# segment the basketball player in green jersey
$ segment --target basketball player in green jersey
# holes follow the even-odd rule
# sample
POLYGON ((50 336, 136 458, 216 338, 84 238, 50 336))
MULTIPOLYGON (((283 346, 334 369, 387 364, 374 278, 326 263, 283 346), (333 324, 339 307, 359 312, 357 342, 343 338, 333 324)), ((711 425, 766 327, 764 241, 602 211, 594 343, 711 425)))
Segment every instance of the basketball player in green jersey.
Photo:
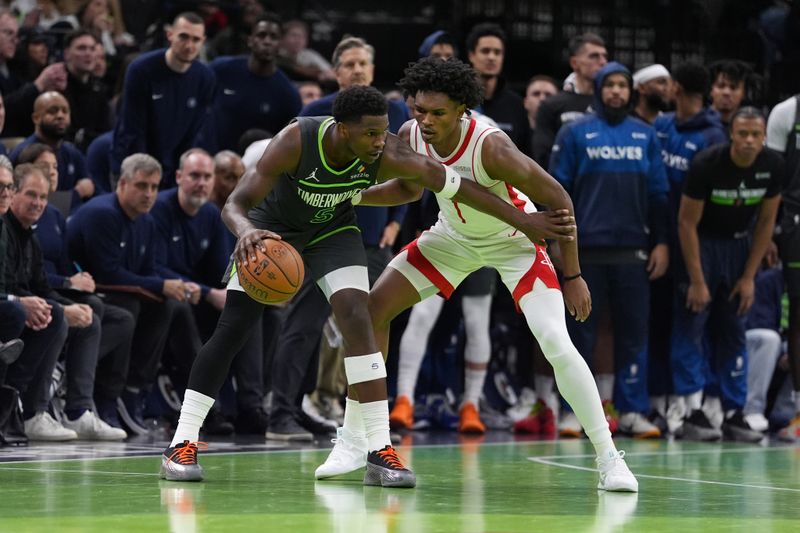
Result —
MULTIPOLYGON (((302 254, 316 282, 330 302, 346 346, 345 369, 351 393, 349 399, 359 405, 348 414, 362 419, 368 443, 364 484, 391 487, 413 487, 416 483, 415 475, 402 464, 390 442, 385 363, 373 336, 368 307, 367 261, 352 205, 358 202, 362 190, 375 183, 397 177, 504 220, 537 242, 544 238, 574 239, 574 219, 565 211, 528 215, 489 193, 434 160, 414 153, 407 144, 388 134, 387 102, 381 93, 372 87, 355 86, 340 93, 333 105, 333 117, 301 117, 282 130, 267 147, 254 173, 245 176, 230 196, 221 214, 227 225, 239 238, 233 255, 237 264, 255 260, 255 248, 263 249, 262 239, 285 239, 302 254)), ((226 304, 215 331, 194 362, 174 438, 162 457, 161 476, 167 480, 184 481, 201 480, 204 474, 197 460, 199 430, 228 372, 233 355, 238 352, 262 309, 261 305, 244 294, 234 272, 235 262, 229 275, 226 304)))

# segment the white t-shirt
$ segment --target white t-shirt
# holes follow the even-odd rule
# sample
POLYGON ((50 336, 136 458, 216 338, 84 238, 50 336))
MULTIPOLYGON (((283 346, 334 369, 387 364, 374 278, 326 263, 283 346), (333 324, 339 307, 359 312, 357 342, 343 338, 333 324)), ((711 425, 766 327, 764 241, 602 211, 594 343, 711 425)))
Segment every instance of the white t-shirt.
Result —
POLYGON ((788 138, 792 131, 795 121, 797 102, 796 98, 793 96, 788 99, 776 105, 772 110, 768 118, 766 136, 766 146, 782 153, 786 152, 788 138))
POLYGON ((242 158, 246 173, 254 169, 256 165, 261 158, 267 146, 272 139, 265 139, 253 142, 246 150, 242 158))

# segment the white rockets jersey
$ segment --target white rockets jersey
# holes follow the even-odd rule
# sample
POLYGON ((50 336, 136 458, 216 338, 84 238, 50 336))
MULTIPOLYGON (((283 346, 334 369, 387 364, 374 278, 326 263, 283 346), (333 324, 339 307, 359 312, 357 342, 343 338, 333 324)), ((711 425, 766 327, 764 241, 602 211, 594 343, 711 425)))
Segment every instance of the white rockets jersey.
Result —
MULTIPOLYGON (((527 213, 535 213, 536 209, 532 201, 520 191, 500 180, 494 179, 488 175, 482 164, 481 150, 484 141, 491 134, 506 135, 501 130, 473 118, 462 117, 461 122, 461 138, 454 152, 445 156, 436 153, 433 147, 424 142, 417 121, 412 124, 410 139, 410 146, 418 153, 426 155, 455 170, 463 180, 472 180, 485 187, 488 191, 527 213)), ((519 232, 501 220, 460 203, 446 199, 437 194, 436 196, 440 209, 439 222, 447 231, 469 238, 506 238, 519 232)))

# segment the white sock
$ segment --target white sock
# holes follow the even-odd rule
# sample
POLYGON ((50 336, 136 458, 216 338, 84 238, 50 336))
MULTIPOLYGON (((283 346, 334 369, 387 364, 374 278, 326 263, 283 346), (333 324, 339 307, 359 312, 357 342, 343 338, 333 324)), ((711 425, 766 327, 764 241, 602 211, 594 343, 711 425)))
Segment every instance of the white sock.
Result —
POLYGON ((477 369, 465 368, 465 385, 462 405, 468 403, 474 404, 476 408, 478 407, 480 395, 482 391, 487 372, 486 368, 478 370, 477 369))
POLYGON ((413 405, 415 388, 419 372, 426 350, 430 334, 435 324, 444 303, 444 299, 438 296, 433 296, 414 305, 411 311, 408 323, 402 335, 399 347, 399 352, 397 386, 397 396, 407 396, 413 405))
POLYGON ((184 441, 195 442, 199 440, 199 431, 209 411, 215 402, 215 399, 190 389, 185 390, 184 400, 181 409, 178 425, 171 443, 169 447, 174 447, 175 445, 184 441))
POLYGON ((534 386, 537 398, 537 400, 540 400, 550 407, 550 405, 552 398, 555 381, 554 377, 548 375, 538 374, 534 374, 534 386))
POLYGON ((555 289, 539 289, 537 293, 524 296, 519 302, 531 330, 539 343, 543 353, 554 369, 555 379, 561 394, 571 407, 593 445, 598 456, 606 458, 613 455, 616 451, 592 374, 586 362, 574 346, 567 332, 562 292, 555 289))
POLYGON ((347 398, 346 399, 344 414, 343 428, 348 430, 355 438, 365 438, 366 436, 364 424, 361 411, 361 405, 358 401, 347 398))
POLYGON ((364 426, 369 444, 368 449, 371 451, 382 450, 386 445, 391 445, 390 435, 388 400, 377 401, 360 404, 360 408, 364 426))
POLYGON ((691 413, 692 411, 701 409, 702 405, 702 397, 703 391, 701 390, 688 395, 684 396, 687 408, 687 414, 691 413))
POLYGON ((793 391, 795 404, 796 408, 796 413, 800 415, 800 391, 793 391))
POLYGON ((597 374, 595 377, 599 394, 602 401, 609 401, 613 400, 614 382, 615 378, 614 374, 597 374))

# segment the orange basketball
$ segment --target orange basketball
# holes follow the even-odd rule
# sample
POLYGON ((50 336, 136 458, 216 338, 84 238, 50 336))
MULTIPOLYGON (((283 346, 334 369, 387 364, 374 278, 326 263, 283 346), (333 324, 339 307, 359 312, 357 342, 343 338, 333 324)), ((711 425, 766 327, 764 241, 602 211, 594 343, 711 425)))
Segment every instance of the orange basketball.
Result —
POLYGON ((264 239, 263 243, 266 249, 265 253, 256 248, 256 262, 250 261, 244 265, 237 264, 237 272, 240 285, 251 298, 263 304, 276 304, 285 302, 292 298, 300 288, 304 278, 304 266, 302 258, 295 248, 282 240, 264 239))

